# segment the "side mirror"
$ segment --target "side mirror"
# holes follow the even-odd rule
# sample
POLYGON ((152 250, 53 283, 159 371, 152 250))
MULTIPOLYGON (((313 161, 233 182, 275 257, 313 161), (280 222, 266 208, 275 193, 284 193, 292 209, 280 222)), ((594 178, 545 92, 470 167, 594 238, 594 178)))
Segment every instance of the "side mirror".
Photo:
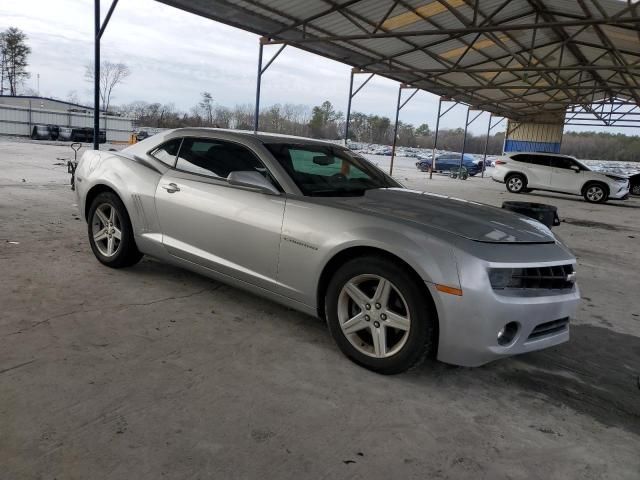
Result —
POLYGON ((571 165, 570 168, 577 173, 579 173, 581 170, 579 166, 575 165, 571 165))
POLYGON ((230 185, 231 185, 256 189, 264 193, 276 195, 280 195, 280 193, 276 187, 264 176, 260 173, 256 171, 234 171, 229 173, 227 180, 230 185))

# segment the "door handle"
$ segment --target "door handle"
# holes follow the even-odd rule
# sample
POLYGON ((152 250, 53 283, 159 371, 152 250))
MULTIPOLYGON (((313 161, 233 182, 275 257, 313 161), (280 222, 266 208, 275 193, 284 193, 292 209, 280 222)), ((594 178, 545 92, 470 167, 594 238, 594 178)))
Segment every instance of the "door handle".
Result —
POLYGON ((163 190, 164 189, 169 193, 174 193, 180 191, 180 188, 174 183, 170 183, 168 184, 162 185, 163 190))

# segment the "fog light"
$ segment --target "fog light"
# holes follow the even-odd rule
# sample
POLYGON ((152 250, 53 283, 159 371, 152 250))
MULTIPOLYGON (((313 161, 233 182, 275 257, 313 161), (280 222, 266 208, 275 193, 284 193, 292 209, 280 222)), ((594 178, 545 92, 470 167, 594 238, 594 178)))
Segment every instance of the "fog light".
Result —
POLYGON ((518 322, 509 322, 498 332, 497 339, 499 345, 505 346, 511 343, 515 337, 518 331, 518 322))

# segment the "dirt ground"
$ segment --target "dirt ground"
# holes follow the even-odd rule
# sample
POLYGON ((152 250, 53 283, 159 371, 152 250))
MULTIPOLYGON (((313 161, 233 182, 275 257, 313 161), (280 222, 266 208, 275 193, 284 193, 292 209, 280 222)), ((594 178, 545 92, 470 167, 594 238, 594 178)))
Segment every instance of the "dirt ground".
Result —
POLYGON ((573 325, 569 344, 471 369, 431 363, 412 373, 390 377, 380 376, 357 367, 341 355, 321 321, 199 276, 149 259, 128 270, 110 270, 96 262, 87 243, 85 222, 78 217, 61 158, 70 158, 70 147, 0 140, 0 459, 0 479, 174 479, 325 478, 378 479, 639 479, 640 471, 640 199, 591 206, 577 197, 537 193, 515 196, 490 179, 451 180, 440 176, 430 181, 407 161, 398 165, 397 177, 411 187, 498 205, 509 198, 556 204, 563 222, 556 230, 579 257, 578 273, 583 302, 573 325))

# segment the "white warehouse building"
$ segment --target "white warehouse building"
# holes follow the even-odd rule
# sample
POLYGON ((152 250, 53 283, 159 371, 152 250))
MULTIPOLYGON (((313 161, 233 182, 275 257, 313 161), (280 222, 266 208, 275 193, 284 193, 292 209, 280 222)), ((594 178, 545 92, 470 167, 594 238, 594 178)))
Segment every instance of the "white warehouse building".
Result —
MULTIPOLYGON (((0 95, 0 135, 30 136, 34 125, 57 125, 61 127, 83 128, 88 127, 93 129, 93 109, 89 107, 54 99, 34 96, 8 96, 0 95)), ((106 130, 106 137, 108 142, 117 141, 128 141, 133 129, 134 119, 100 113, 100 129, 106 130)))

